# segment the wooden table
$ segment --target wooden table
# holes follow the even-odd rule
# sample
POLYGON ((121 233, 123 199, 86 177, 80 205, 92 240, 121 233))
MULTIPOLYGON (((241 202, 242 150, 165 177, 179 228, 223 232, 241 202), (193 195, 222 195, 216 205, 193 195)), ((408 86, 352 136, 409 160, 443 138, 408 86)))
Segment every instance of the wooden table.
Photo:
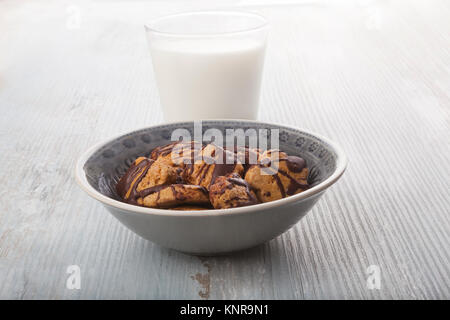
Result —
POLYGON ((234 1, 207 2, 185 1, 16 1, 0 1, 0 298, 25 299, 133 298, 144 299, 251 299, 255 298, 296 299, 450 299, 450 4, 446 1, 234 1), (230 256, 203 258, 186 255, 159 247, 138 237, 119 223, 98 203, 82 192, 73 179, 73 168, 78 155, 91 145, 112 136, 163 121, 143 29, 144 22, 159 15, 181 11, 213 8, 253 10, 267 16, 272 26, 262 91, 260 119, 307 128, 339 142, 348 154, 349 166, 343 178, 329 190, 311 212, 292 229, 265 245, 230 256), (80 266, 81 289, 70 289, 67 283, 71 264, 80 266))

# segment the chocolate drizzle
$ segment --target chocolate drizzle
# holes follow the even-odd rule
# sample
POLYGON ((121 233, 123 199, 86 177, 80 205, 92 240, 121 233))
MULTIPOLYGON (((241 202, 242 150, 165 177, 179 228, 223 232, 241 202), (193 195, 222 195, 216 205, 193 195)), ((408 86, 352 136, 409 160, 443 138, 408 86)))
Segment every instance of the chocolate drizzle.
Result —
POLYGON ((278 174, 275 174, 274 177, 276 181, 278 187, 280 191, 282 198, 285 198, 286 196, 286 192, 281 180, 278 174))
MULTIPOLYGON (((156 204, 160 199, 162 190, 168 189, 169 195, 171 190, 176 203, 169 206, 173 206, 190 200, 187 187, 198 187, 210 200, 215 205, 212 199, 220 200, 219 206, 224 208, 246 206, 259 203, 261 195, 256 192, 264 190, 252 190, 250 185, 240 174, 244 166, 244 175, 250 168, 257 166, 273 177, 274 181, 277 185, 282 198, 296 194, 299 190, 303 191, 310 188, 312 176, 317 175, 312 169, 305 182, 302 178, 295 178, 295 176, 303 176, 302 171, 306 168, 306 162, 303 158, 295 156, 289 156, 285 153, 277 150, 267 150, 261 157, 260 150, 246 147, 222 148, 211 144, 207 146, 195 141, 184 142, 178 141, 156 148, 151 152, 151 159, 142 157, 136 159, 127 171, 116 184, 116 192, 124 202, 136 205, 144 205, 143 201, 147 196, 157 193, 151 200, 152 204, 156 197, 156 204), (169 156, 172 152, 172 159, 170 165, 176 168, 177 179, 174 184, 165 184, 154 186, 138 191, 138 187, 155 161, 161 156, 169 156), (279 164, 284 162, 283 169, 279 169, 279 164), (257 160, 257 164, 250 163, 250 160, 257 160), (274 158, 276 152, 280 158, 274 158), (194 182, 194 184, 185 184, 188 182, 194 182), (190 163, 185 162, 190 159, 190 163), (258 194, 258 198, 254 195, 258 194)), ((272 197, 271 193, 267 191, 263 196, 272 197)), ((201 200, 200 204, 204 205, 205 200, 201 200)), ((164 191, 162 197, 167 197, 164 191)))
MULTIPOLYGON (((289 179, 290 183, 285 193, 289 196, 295 194, 300 188, 302 191, 309 188, 309 185, 300 182, 289 174, 283 170, 278 169, 278 172, 289 179)), ((295 156, 289 156, 284 159, 280 159, 280 161, 285 161, 288 169, 294 173, 300 173, 306 166, 306 161, 302 158, 295 156)))
MULTIPOLYGON (((218 196, 221 197, 224 195, 227 190, 231 190, 236 187, 245 187, 246 197, 239 196, 237 195, 231 198, 227 199, 222 199, 226 205, 225 207, 239 207, 257 204, 258 200, 250 190, 250 186, 238 173, 233 173, 226 176, 225 178, 223 175, 213 188, 215 191, 210 191, 210 197, 218 196)), ((221 206, 218 207, 221 208, 221 206)))
MULTIPOLYGON (((287 189, 288 190, 284 190, 284 187, 282 187, 283 192, 285 195, 283 196, 284 198, 286 194, 289 196, 294 194, 300 189, 305 190, 309 188, 309 185, 300 183, 300 182, 286 172, 282 170, 278 169, 278 173, 286 177, 290 180, 290 183, 287 189)), ((277 178, 280 179, 278 175, 277 174, 277 178)))
MULTIPOLYGON (((232 152, 228 151, 224 149, 221 149, 222 153, 222 163, 215 163, 214 169, 212 175, 210 186, 214 183, 217 177, 221 176, 225 176, 232 173, 235 170, 237 162, 236 155, 232 152)), ((216 151, 217 149, 219 147, 216 147, 216 151)))
POLYGON ((170 186, 172 186, 168 184, 164 184, 160 185, 154 186, 147 188, 146 188, 138 192, 138 197, 144 198, 149 195, 160 191, 170 186))
POLYGON ((118 194, 123 200, 132 204, 137 204, 137 198, 140 197, 137 187, 142 180, 145 176, 152 165, 155 161, 151 159, 146 158, 140 159, 138 158, 129 169, 126 173, 119 181, 116 186, 116 190, 118 194))
MULTIPOLYGON (((303 191, 311 187, 307 184, 301 183, 296 179, 289 173, 285 171, 278 168, 278 170, 270 167, 272 162, 270 158, 265 158, 257 165, 255 165, 259 167, 267 173, 273 176, 276 182, 282 197, 282 198, 293 195, 299 190, 303 191), (281 180, 280 175, 281 175, 289 179, 289 184, 286 190, 281 180)), ((286 165, 289 171, 295 173, 300 173, 306 166, 306 161, 302 158, 295 156, 288 156, 285 158, 278 159, 279 162, 286 162, 286 165)))
POLYGON ((239 175, 236 174, 231 177, 230 176, 227 180, 231 183, 235 185, 243 186, 247 188, 249 188, 249 184, 243 179, 239 177, 235 177, 239 175))
MULTIPOLYGON (((154 193, 158 193, 156 201, 160 200, 161 191, 165 189, 170 188, 175 199, 179 201, 185 201, 188 199, 184 193, 180 190, 184 190, 185 184, 161 184, 163 185, 158 185, 143 189, 135 193, 134 201, 129 198, 127 202, 134 204, 137 204, 136 198, 144 198, 154 193)), ((208 191, 204 187, 198 186, 198 190, 202 191, 206 195, 208 195, 208 191)))
POLYGON ((227 180, 233 184, 245 187, 245 190, 248 197, 248 200, 245 202, 241 202, 237 205, 239 206, 246 206, 256 204, 259 202, 258 200, 251 191, 250 187, 247 181, 239 177, 231 177, 227 179, 227 180))
POLYGON ((221 176, 225 176, 229 174, 234 172, 237 164, 236 155, 231 152, 216 146, 215 145, 215 149, 211 152, 211 156, 203 156, 202 163, 196 163, 192 160, 190 164, 186 165, 186 170, 185 174, 192 176, 194 172, 196 166, 199 168, 195 176, 193 176, 194 179, 198 179, 197 184, 201 184, 207 176, 213 166, 211 179, 209 183, 208 188, 213 184, 217 177, 221 176))
POLYGON ((151 159, 155 160, 160 156, 165 156, 171 153, 174 147, 180 143, 179 141, 176 141, 169 144, 163 146, 159 146, 153 149, 151 153, 151 159))
POLYGON ((306 161, 302 158, 295 156, 289 156, 285 159, 280 159, 280 161, 286 161, 288 169, 293 172, 296 173, 300 173, 306 166, 306 161))
POLYGON ((172 155, 175 161, 173 162, 177 165, 181 165, 185 159, 189 159, 193 164, 198 157, 200 152, 204 147, 201 143, 193 140, 188 142, 184 141, 176 141, 171 143, 164 146, 156 147, 151 153, 151 159, 155 160, 161 156, 166 156, 172 153, 176 148, 176 154, 172 155))

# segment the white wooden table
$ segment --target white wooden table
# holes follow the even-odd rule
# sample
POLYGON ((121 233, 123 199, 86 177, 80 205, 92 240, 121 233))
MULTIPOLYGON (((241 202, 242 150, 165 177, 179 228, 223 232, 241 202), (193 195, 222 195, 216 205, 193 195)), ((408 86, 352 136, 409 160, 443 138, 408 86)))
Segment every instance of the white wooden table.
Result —
POLYGON ((48 299, 109 298, 267 299, 327 299, 392 298, 409 299, 450 298, 450 2, 444 1, 221 1, 214 4, 209 1, 15 1, 0 1, 0 298, 48 299), (349 155, 349 167, 343 178, 329 190, 313 210, 291 230, 267 244, 235 255, 215 258, 197 258, 159 247, 138 237, 119 223, 97 202, 87 197, 76 185, 72 172, 77 156, 92 144, 133 129, 163 122, 142 24, 151 18, 171 12, 212 8, 236 8, 256 11, 269 17, 272 27, 263 84, 260 119, 303 127, 327 136, 340 143, 349 155), (81 272, 81 289, 68 289, 66 285, 69 265, 79 265, 81 272), (367 286, 368 270, 380 270, 380 288, 367 286))

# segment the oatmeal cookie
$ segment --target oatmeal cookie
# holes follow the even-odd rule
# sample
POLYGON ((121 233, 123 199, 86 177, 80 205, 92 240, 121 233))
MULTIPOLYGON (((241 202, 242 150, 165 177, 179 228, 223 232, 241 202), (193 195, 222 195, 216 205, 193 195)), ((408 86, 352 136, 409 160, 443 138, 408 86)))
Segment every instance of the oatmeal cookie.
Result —
POLYGON ((215 179, 215 181, 210 188, 209 196, 211 203, 215 209, 222 209, 245 206, 256 204, 259 203, 254 193, 250 189, 248 184, 238 173, 233 173, 226 176, 220 176, 215 179))
POLYGON ((259 164, 251 166, 246 173, 245 180, 249 183, 250 187, 254 190, 258 198, 262 202, 267 202, 279 199, 299 193, 309 188, 307 181, 308 173, 305 160, 299 157, 293 156, 288 156, 286 153, 275 150, 269 150, 262 154, 259 164))

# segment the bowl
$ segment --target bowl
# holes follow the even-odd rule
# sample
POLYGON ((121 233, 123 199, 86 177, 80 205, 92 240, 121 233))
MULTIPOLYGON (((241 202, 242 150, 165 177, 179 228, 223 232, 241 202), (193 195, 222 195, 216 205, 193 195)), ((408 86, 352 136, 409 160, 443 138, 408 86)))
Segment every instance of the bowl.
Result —
POLYGON ((250 128, 262 133, 265 128, 269 132, 274 129, 278 129, 279 141, 279 148, 291 155, 296 155, 304 158, 310 171, 308 181, 312 187, 298 194, 270 202, 244 207, 198 211, 181 211, 147 208, 125 203, 120 200, 115 191, 115 184, 137 156, 148 155, 154 147, 171 142, 172 132, 176 129, 186 129, 190 134, 194 134, 194 122, 180 122, 153 126, 128 133, 93 146, 82 155, 77 162, 75 170, 76 179, 81 188, 90 196, 103 204, 109 212, 128 228, 140 236, 161 246, 196 255, 217 255, 250 248, 266 242, 282 234, 296 224, 314 205, 329 187, 337 181, 345 170, 347 163, 346 155, 338 145, 326 138, 302 129, 276 124, 245 120, 202 120, 202 133, 211 128, 217 129, 225 135, 227 129, 242 129, 247 133, 250 128))

